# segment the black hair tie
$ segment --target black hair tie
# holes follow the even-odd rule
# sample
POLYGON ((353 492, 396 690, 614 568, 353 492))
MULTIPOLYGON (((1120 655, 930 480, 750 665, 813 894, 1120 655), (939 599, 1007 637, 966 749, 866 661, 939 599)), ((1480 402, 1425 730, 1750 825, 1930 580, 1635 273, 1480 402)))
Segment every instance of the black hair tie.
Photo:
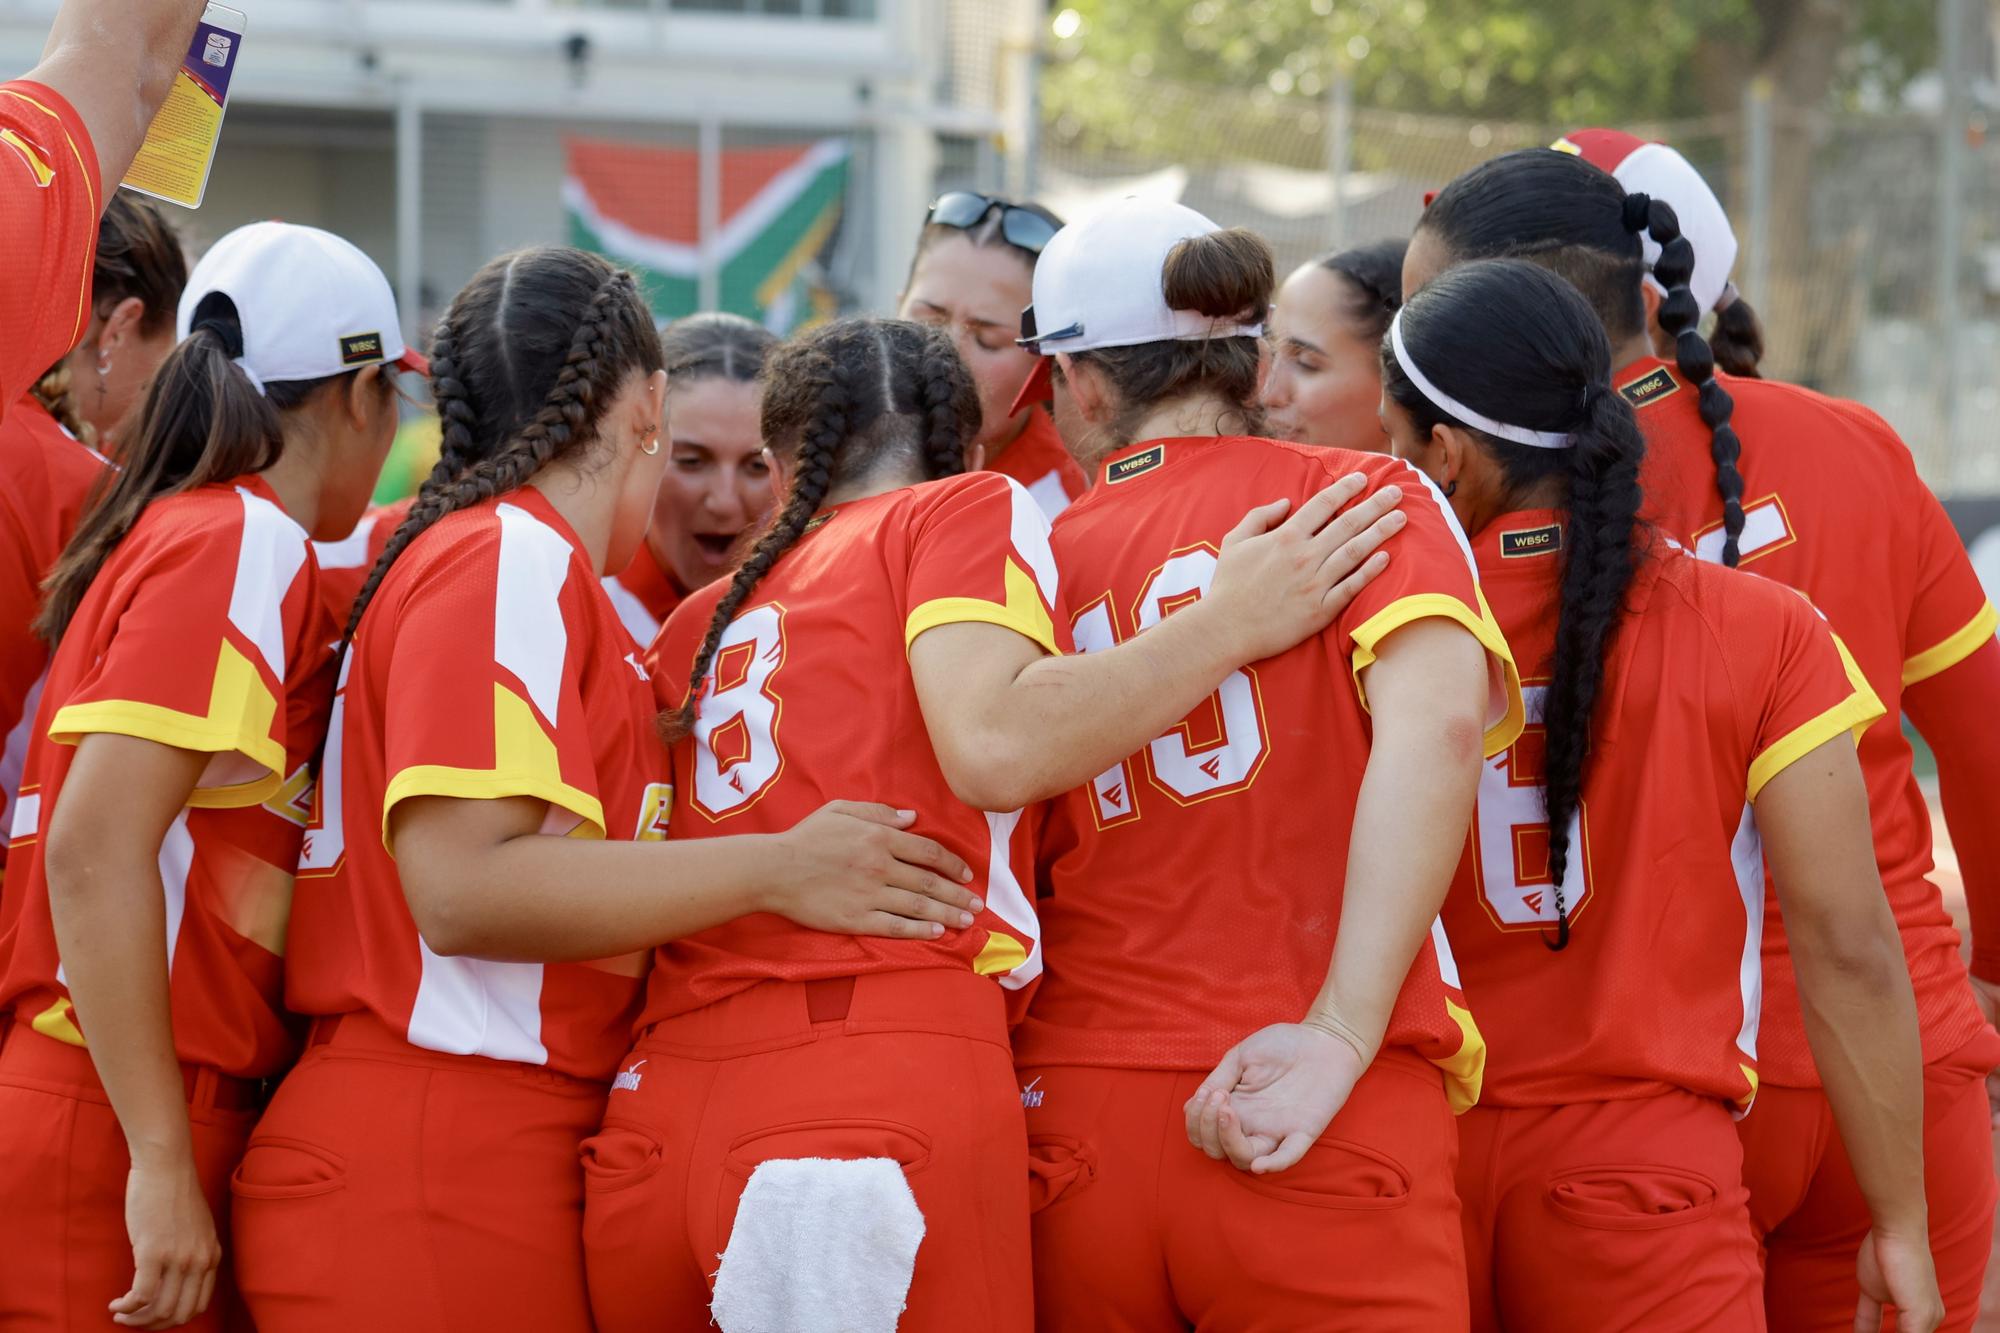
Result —
POLYGON ((214 334, 221 345, 225 355, 233 360, 241 357, 245 351, 240 323, 210 314, 195 322, 190 330, 190 336, 207 331, 214 334))
POLYGON ((1621 221, 1626 231, 1636 233, 1645 232, 1648 228, 1652 200, 1649 195, 1643 192, 1635 192, 1625 195, 1622 206, 1621 221))

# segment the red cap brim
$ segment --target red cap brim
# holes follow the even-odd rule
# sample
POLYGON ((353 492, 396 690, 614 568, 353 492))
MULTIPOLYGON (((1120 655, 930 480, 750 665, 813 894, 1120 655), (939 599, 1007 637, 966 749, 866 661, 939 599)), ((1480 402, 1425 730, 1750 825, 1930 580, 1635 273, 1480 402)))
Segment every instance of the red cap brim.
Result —
POLYGON ((431 370, 428 357, 414 348, 406 347, 404 353, 392 364, 398 368, 408 370, 428 377, 431 370))
POLYGON ((1053 394, 1052 374, 1053 358, 1046 356, 1037 357, 1037 364, 1015 397, 1008 413, 1010 418, 1031 406, 1052 402, 1053 394))

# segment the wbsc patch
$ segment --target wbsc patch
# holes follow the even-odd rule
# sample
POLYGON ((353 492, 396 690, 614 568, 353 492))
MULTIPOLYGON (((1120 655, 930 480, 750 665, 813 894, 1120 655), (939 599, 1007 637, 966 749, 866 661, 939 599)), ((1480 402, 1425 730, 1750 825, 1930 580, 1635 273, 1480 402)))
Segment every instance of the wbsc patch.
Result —
POLYGON ((1163 442, 1136 454, 1107 465, 1105 473, 1105 482, 1115 484, 1155 469, 1164 463, 1165 446, 1163 442))
POLYGON ((1559 552, 1563 545, 1563 529, 1558 523, 1531 529, 1506 531, 1500 533, 1500 553, 1503 558, 1518 558, 1559 552))
POLYGON ((1666 367, 1662 366, 1617 387, 1617 392, 1635 409, 1640 408, 1678 392, 1682 385, 1666 367))
POLYGON ((343 365, 355 365, 383 359, 382 337, 378 332, 344 335, 340 339, 341 360, 343 365))

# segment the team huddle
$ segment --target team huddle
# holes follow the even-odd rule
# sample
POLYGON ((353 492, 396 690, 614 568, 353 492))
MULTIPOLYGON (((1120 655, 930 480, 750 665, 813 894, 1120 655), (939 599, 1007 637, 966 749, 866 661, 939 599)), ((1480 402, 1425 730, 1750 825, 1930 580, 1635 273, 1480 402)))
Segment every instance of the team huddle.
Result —
POLYGON ((0 206, 31 282, 8 278, 0 366, 0 726, 8 828, 0 917, 0 1329, 1069 1330, 1969 1329, 1976 1318, 1997 1199, 1985 1083, 2000 1043, 1936 887, 1904 714, 1932 746, 1973 914, 1975 972, 2000 978, 2000 653, 1994 609, 1901 439, 1868 409, 1758 376, 1762 328, 1728 278, 1736 243, 1716 197, 1673 149, 1602 129, 1488 160, 1440 188, 1402 240, 1315 259, 1280 284, 1265 242, 1172 202, 1127 198, 1065 223, 1040 206, 956 191, 930 207, 895 316, 845 318, 781 339, 727 314, 657 325, 631 273, 563 246, 497 256, 454 296, 419 350, 377 265, 337 235, 273 221, 228 233, 191 266, 157 210, 111 190, 134 146, 103 72, 142 40, 90 25, 72 0, 41 68, 0 88, 0 206), (414 497, 370 508, 403 408, 423 388, 439 422, 438 458, 414 497))

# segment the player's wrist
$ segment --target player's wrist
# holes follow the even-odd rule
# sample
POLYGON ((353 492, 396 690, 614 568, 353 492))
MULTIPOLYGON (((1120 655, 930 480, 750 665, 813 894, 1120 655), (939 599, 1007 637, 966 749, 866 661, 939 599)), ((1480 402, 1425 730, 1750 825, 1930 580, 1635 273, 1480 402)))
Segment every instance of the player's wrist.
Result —
POLYGON ((1359 1029, 1332 1007, 1324 1004, 1314 1006, 1301 1021, 1301 1026, 1336 1040, 1349 1049, 1364 1068, 1372 1062, 1378 1043, 1369 1041, 1359 1029))

